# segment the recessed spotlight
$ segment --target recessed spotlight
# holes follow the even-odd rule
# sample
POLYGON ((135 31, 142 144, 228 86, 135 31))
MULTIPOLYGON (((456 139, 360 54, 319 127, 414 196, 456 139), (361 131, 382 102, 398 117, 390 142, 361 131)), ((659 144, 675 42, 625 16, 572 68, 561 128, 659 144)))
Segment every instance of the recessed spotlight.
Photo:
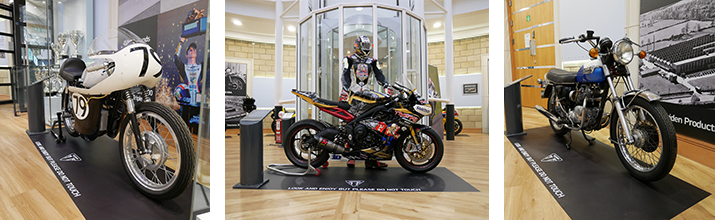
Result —
POLYGON ((356 11, 361 11, 364 9, 362 7, 358 7, 357 6, 356 11))
POLYGON ((290 25, 286 28, 290 31, 292 32, 296 32, 294 31, 296 30, 294 26, 290 25))
POLYGON ((242 22, 241 21, 237 19, 233 19, 233 23, 236 25, 241 26, 242 24, 242 22))
POLYGON ((438 21, 439 22, 434 23, 433 27, 436 28, 441 27, 442 23, 438 21))

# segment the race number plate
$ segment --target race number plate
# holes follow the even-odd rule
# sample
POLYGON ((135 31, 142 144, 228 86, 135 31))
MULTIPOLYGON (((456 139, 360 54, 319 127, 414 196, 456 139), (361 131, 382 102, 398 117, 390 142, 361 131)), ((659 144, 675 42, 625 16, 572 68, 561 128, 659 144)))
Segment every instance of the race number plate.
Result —
POLYGON ((76 118, 80 120, 84 120, 89 114, 89 110, 88 101, 83 95, 77 93, 73 93, 72 96, 72 106, 73 112, 76 118))

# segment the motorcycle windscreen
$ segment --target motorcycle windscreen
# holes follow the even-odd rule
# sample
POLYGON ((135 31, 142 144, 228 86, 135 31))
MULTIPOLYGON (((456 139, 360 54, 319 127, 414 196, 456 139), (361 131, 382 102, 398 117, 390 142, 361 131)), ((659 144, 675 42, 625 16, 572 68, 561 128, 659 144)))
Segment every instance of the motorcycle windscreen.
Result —
POLYGON ((85 135, 89 135, 95 132, 98 128, 98 123, 100 118, 101 112, 101 100, 97 99, 91 99, 90 96, 86 96, 78 93, 73 93, 71 97, 71 106, 73 113, 75 130, 80 133, 85 135))

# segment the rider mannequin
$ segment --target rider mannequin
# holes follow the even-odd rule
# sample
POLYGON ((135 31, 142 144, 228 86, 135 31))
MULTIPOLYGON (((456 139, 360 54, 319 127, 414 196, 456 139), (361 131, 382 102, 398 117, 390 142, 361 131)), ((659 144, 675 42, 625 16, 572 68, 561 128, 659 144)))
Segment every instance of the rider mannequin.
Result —
MULTIPOLYGON (((350 93, 370 89, 370 85, 368 83, 371 73, 373 73, 378 83, 386 89, 388 93, 391 93, 390 86, 378 65, 378 61, 376 59, 369 56, 371 51, 372 45, 368 37, 364 36, 359 36, 355 41, 354 46, 355 52, 353 55, 347 56, 343 59, 343 85, 339 101, 346 102, 348 99, 350 93)), ((368 159, 365 163, 367 168, 383 167, 387 167, 387 164, 368 159)), ((348 167, 354 167, 355 160, 348 160, 348 167)))

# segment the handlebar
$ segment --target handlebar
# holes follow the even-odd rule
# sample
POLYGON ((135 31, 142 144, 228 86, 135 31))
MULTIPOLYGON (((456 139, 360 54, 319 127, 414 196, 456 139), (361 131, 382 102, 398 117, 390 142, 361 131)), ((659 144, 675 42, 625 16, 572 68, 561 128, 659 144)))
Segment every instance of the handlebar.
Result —
POLYGON ((582 35, 584 34, 579 35, 578 38, 572 37, 563 38, 559 40, 559 43, 562 44, 576 42, 585 42, 591 40, 596 40, 596 42, 600 41, 600 37, 598 36, 593 36, 594 31, 588 30, 587 33, 587 35, 582 35))

